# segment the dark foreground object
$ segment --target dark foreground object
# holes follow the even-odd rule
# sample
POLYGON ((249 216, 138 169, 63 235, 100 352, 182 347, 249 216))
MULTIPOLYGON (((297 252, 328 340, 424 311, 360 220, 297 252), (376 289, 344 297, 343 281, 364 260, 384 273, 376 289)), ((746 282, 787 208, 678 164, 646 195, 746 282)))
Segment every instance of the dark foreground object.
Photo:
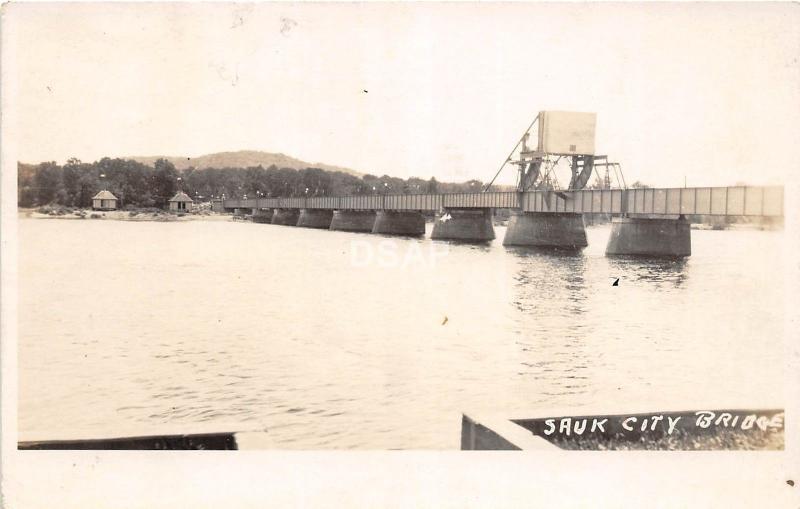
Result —
POLYGON ((50 440, 25 440, 18 442, 18 450, 231 450, 261 448, 269 448, 265 432, 215 432, 212 433, 178 434, 105 438, 50 440))
POLYGON ((477 418, 464 414, 462 418, 461 450, 645 450, 784 450, 784 411, 779 409, 764 410, 703 410, 683 412, 662 412, 610 415, 591 415, 512 419, 497 417, 477 418))

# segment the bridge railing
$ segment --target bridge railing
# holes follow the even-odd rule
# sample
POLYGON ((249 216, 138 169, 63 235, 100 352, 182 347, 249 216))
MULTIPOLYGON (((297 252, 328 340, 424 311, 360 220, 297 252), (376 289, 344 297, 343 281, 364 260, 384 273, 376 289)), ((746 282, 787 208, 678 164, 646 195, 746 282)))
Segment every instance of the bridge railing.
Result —
POLYGON ((224 208, 307 208, 330 209, 371 210, 412 210, 435 211, 444 207, 465 208, 519 208, 519 194, 514 192, 492 192, 488 193, 413 194, 377 195, 332 196, 322 197, 299 197, 248 199, 224 199, 224 208))
POLYGON ((779 187, 775 188, 761 187, 725 187, 721 188, 682 188, 660 189, 639 189, 628 191, 628 211, 637 213, 662 214, 696 214, 719 215, 753 215, 758 216, 781 215, 783 207, 783 189, 779 187))
POLYGON ((455 193, 442 195, 442 204, 444 207, 463 208, 519 208, 519 193, 513 192, 487 192, 485 193, 455 193))
POLYGON ((673 188, 611 190, 551 191, 539 191, 524 194, 522 200, 522 210, 529 212, 551 212, 629 214, 664 215, 730 215, 753 216, 783 216, 783 187, 778 186, 758 187, 737 187, 673 188))
POLYGON ((619 214, 623 213, 623 190, 584 190, 582 191, 536 191, 523 194, 521 207, 524 212, 558 213, 600 213, 619 214))
POLYGON ((345 196, 341 197, 339 207, 340 209, 349 210, 377 210, 383 208, 383 196, 377 195, 359 195, 355 196, 345 196))
POLYGON ((414 195, 385 195, 384 209, 389 210, 417 210, 434 211, 442 208, 442 201, 443 195, 439 194, 418 194, 414 195))
POLYGON ((301 208, 363 210, 406 210, 435 211, 445 208, 518 208, 526 212, 553 213, 563 212, 572 213, 671 215, 730 215, 753 216, 783 216, 784 191, 782 186, 755 187, 751 186, 733 187, 659 188, 565 191, 536 191, 519 194, 514 192, 336 196, 245 199, 225 199, 224 208, 301 208))
POLYGON ((257 199, 242 199, 240 200, 224 200, 223 204, 224 203, 232 201, 236 201, 237 203, 236 208, 257 208, 257 199))

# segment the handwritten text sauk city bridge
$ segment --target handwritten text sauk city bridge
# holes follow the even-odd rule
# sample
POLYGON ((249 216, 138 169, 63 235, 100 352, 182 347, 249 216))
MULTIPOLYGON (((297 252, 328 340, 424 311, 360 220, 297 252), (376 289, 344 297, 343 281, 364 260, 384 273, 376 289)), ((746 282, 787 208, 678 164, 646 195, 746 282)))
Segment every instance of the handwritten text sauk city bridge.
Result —
POLYGON ((687 427, 695 429, 709 429, 713 427, 743 430, 743 431, 754 430, 782 429, 784 424, 784 414, 780 413, 770 416, 754 413, 743 415, 738 415, 727 412, 716 412, 703 410, 695 412, 693 422, 682 426, 680 420, 687 416, 683 415, 655 414, 647 415, 605 417, 586 417, 576 418, 568 417, 545 419, 543 432, 547 437, 554 434, 568 436, 572 434, 579 435, 586 433, 607 433, 611 427, 610 419, 617 420, 618 425, 613 427, 628 432, 651 432, 660 431, 670 435, 677 429, 681 427, 687 427))

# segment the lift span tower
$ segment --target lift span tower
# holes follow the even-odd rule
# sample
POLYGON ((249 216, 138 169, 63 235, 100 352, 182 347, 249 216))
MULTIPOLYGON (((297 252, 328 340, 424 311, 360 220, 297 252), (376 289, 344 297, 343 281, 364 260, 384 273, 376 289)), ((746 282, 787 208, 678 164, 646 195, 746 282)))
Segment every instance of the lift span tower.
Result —
POLYGON ((607 156, 595 154, 595 133, 597 117, 595 113, 556 111, 542 111, 536 116, 503 163, 485 190, 489 189, 505 166, 510 163, 518 166, 517 189, 519 193, 534 190, 562 190, 554 170, 563 161, 568 162, 571 174, 566 190, 580 190, 585 188, 589 181, 595 168, 605 168, 605 174, 602 180, 598 174, 599 188, 610 188, 612 170, 618 187, 626 188, 619 163, 609 162, 607 156), (538 141, 535 149, 530 148, 531 137, 538 141), (519 148, 518 157, 513 157, 519 148))

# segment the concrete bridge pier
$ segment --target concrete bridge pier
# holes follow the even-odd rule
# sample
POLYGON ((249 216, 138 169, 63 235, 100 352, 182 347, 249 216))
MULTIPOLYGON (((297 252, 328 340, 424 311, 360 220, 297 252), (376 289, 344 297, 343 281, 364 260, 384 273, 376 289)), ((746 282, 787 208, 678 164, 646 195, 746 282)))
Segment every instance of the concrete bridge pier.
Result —
POLYGON ((301 209, 297 223, 298 227, 325 229, 329 229, 332 221, 333 211, 329 209, 301 209))
POLYGON ((492 212, 491 208, 470 209, 447 208, 435 221, 431 236, 432 240, 452 240, 468 242, 485 242, 493 240, 495 236, 492 224, 492 212))
POLYGON ((275 208, 272 219, 272 224, 281 225, 295 226, 297 225, 300 213, 299 209, 285 209, 275 208))
POLYGON ((548 247, 570 249, 581 249, 588 245, 583 218, 582 214, 570 213, 541 213, 519 212, 515 211, 511 215, 503 242, 504 246, 548 247))
POLYGON ((257 223, 270 224, 272 223, 272 218, 274 214, 274 209, 269 208, 267 209, 255 209, 253 216, 253 222, 257 223))
POLYGON ((376 215, 375 211, 369 210, 335 210, 333 214, 332 220, 330 224, 330 230, 357 232, 372 232, 376 219, 376 215))
POLYGON ((418 211, 400 211, 380 210, 377 211, 372 233, 392 235, 411 236, 423 236, 425 233, 425 217, 418 211))
POLYGON ((633 217, 612 218, 612 229, 606 250, 606 255, 631 255, 673 257, 685 257, 691 255, 691 246, 690 223, 683 215, 677 219, 633 217))

